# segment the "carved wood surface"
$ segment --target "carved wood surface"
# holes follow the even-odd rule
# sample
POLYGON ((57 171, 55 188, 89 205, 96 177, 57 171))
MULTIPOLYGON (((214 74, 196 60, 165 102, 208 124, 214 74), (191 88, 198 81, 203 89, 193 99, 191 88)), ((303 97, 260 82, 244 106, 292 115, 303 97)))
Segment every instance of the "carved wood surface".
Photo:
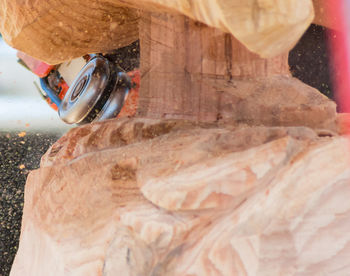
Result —
POLYGON ((313 5, 311 0, 273 0, 257 1, 223 0, 188 1, 182 0, 171 1, 163 0, 96 0, 87 2, 79 0, 51 0, 47 1, 39 0, 22 1, 18 0, 2 0, 0 4, 0 31, 5 39, 11 46, 47 62, 54 64, 90 53, 112 50, 130 43, 138 38, 138 27, 139 9, 143 10, 182 14, 193 19, 232 34, 250 50, 264 57, 269 57, 284 53, 292 48, 312 21, 313 17, 313 5))
POLYGON ((350 167, 348 138, 322 134, 320 138, 315 131, 304 127, 255 127, 209 124, 180 121, 138 119, 122 120, 107 121, 74 129, 60 139, 43 157, 40 169, 31 173, 26 184, 24 212, 19 250, 12 269, 11 275, 195 275, 349 275, 350 236, 348 232, 350 217, 350 167))
POLYGON ((125 46, 137 40, 139 35, 138 26, 138 22, 139 16, 135 10, 120 6, 117 2, 112 3, 107 0, 88 1, 66 0, 30 0, 26 1, 18 0, 4 0, 0 2, 0 31, 8 44, 32 56, 51 64, 55 64, 91 53, 103 52, 125 46))
POLYGON ((348 140, 334 133, 339 123, 342 134, 348 126, 347 118, 337 117, 334 104, 315 90, 290 77, 287 62, 287 53, 310 23, 313 16, 312 1, 306 0, 227 1, 104 0, 85 3, 78 1, 5 1, 0 6, 0 29, 8 42, 34 56, 55 63, 90 52, 100 52, 119 47, 141 37, 141 55, 142 77, 138 115, 157 119, 140 118, 112 120, 73 129, 52 146, 42 159, 41 168, 31 173, 27 182, 20 244, 11 275, 201 275, 349 275, 350 237, 347 233, 350 219, 350 178, 348 140), (263 59, 247 50, 245 46, 263 56, 278 55, 273 58, 263 59), (188 121, 164 120, 164 118, 190 119, 188 121))
POLYGON ((155 13, 142 13, 140 26, 143 31, 140 35, 141 57, 141 73, 142 77, 138 112, 139 116, 155 118, 172 118, 202 121, 216 121, 220 120, 233 122, 246 123, 250 125, 287 126, 307 126, 315 128, 330 128, 334 130, 336 114, 335 104, 316 90, 291 77, 288 64, 288 52, 272 58, 264 59, 250 52, 238 41, 231 35, 211 27, 206 26, 181 15, 174 15, 155 13))
POLYGON ((250 50, 261 55, 263 57, 269 57, 284 53, 292 48, 313 20, 314 14, 312 1, 308 0, 301 0, 297 1, 289 0, 246 1, 236 0, 207 0, 201 1, 189 0, 177 0, 173 1, 161 0, 119 0, 125 4, 153 12, 158 11, 175 11, 190 18, 229 33, 233 35, 250 50))

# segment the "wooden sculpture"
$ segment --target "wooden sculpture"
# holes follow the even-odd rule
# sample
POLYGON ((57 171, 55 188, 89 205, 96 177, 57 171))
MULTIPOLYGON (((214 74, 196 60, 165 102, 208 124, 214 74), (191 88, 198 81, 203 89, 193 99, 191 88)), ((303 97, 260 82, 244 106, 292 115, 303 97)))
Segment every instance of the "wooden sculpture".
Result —
MULTIPOLYGON (((219 0, 191 1, 179 0, 172 1, 162 0, 97 0, 87 3, 79 1, 64 0, 60 1, 56 0, 41 1, 31 0, 25 2, 18 0, 3 0, 0 9, 0 26, 4 39, 11 45, 35 57, 54 64, 90 53, 111 50, 128 44, 137 39, 138 35, 137 28, 138 20, 145 11, 178 14, 182 14, 192 19, 232 34, 250 50, 266 57, 286 52, 296 43, 313 19, 313 8, 311 0, 275 0, 261 1, 219 0)), ((140 33, 144 33, 141 27, 140 33)))
POLYGON ((169 120, 136 119, 126 120, 121 119, 85 126, 73 130, 59 140, 43 157, 40 169, 31 173, 26 184, 25 201, 20 246, 10 275, 201 275, 347 275, 349 271, 350 237, 348 233, 350 205, 348 198, 350 194, 349 144, 347 138, 317 132, 305 127, 237 127, 169 120))
POLYGON ((4 0, 0 9, 0 29, 8 43, 38 58, 55 63, 88 53, 108 51, 140 38, 141 52, 141 84, 137 118, 110 120, 73 129, 54 144, 42 159, 41 168, 31 173, 26 184, 25 201, 20 246, 10 275, 264 275, 349 275, 350 237, 348 230, 350 205, 347 199, 350 195, 348 140, 339 134, 347 129, 346 120, 336 115, 335 104, 317 91, 290 76, 287 59, 288 52, 313 20, 313 5, 311 0, 266 0, 262 1, 214 0, 199 1, 133 0, 93 0, 90 7, 83 1, 16 1, 4 0))

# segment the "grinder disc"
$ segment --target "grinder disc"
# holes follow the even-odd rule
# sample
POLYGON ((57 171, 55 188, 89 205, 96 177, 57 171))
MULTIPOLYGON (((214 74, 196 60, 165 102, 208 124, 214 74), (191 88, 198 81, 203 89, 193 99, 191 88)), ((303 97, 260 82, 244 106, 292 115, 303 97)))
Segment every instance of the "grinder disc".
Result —
POLYGON ((73 82, 61 103, 58 111, 60 118, 68 124, 80 123, 84 123, 88 121, 93 121, 104 105, 113 91, 117 78, 117 72, 114 67, 106 58, 100 56, 96 56, 85 65, 73 82))

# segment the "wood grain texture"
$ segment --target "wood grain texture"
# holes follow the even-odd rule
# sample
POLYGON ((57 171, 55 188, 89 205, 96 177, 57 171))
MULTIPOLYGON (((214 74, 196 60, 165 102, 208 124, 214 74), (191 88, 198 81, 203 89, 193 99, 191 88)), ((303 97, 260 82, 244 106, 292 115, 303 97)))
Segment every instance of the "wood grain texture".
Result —
POLYGON ((10 275, 121 275, 263 275, 349 275, 350 269, 347 261, 350 254, 350 236, 348 232, 350 217, 350 167, 349 143, 347 138, 338 136, 319 137, 315 131, 304 127, 255 127, 208 124, 169 120, 140 119, 112 120, 73 129, 59 140, 43 157, 40 169, 31 173, 26 186, 24 212, 19 249, 10 275))
POLYGON ((140 36, 141 54, 141 86, 138 112, 139 116, 155 118, 172 118, 202 121, 228 121, 253 125, 286 126, 307 126, 315 128, 334 128, 336 115, 335 104, 315 90, 290 76, 287 53, 268 59, 264 59, 252 53, 231 35, 199 23, 181 15, 174 15, 154 13, 143 13, 140 26, 143 31, 140 36))
POLYGON ((36 0, 20 1, 22 0, 4 0, 0 2, 0 30, 5 41, 10 45, 34 57, 47 62, 51 64, 55 64, 91 53, 103 52, 125 46, 133 42, 138 39, 138 15, 135 9, 130 9, 105 0, 92 1, 50 0, 46 1, 36 0))
POLYGON ((187 0, 168 1, 164 0, 97 0, 86 2, 79 0, 65 0, 61 1, 55 0, 44 1, 40 0, 29 0, 24 2, 19 0, 2 0, 0 4, 0 30, 7 42, 12 46, 28 54, 52 64, 59 63, 88 53, 109 51, 128 44, 137 39, 138 35, 137 23, 138 19, 138 10, 158 11, 164 14, 170 13, 181 14, 220 30, 233 35, 250 50, 264 57, 276 56, 291 49, 311 23, 313 18, 313 6, 311 0, 266 0, 262 1, 220 0, 207 0, 203 1, 187 0))
POLYGON ((231 34, 247 47, 251 51, 257 53, 263 57, 270 57, 287 52, 292 48, 313 20, 314 15, 313 4, 311 0, 260 0, 256 1, 252 0, 243 1, 237 0, 205 0, 201 1, 191 0, 177 0, 173 1, 161 0, 118 0, 121 2, 134 7, 153 12, 170 12, 183 14, 192 19, 203 23, 231 34))

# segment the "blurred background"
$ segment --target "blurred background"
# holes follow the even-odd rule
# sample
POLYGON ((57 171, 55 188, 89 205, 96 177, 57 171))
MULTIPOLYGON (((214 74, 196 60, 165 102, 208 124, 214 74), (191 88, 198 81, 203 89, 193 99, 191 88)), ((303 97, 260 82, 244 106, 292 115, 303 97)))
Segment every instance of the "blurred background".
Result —
POLYGON ((17 62, 16 51, 7 45, 0 36, 0 276, 5 276, 9 275, 12 263, 17 250, 20 232, 22 212, 24 199, 24 190, 26 178, 30 170, 33 170, 39 167, 40 159, 49 147, 65 132, 72 127, 63 123, 59 118, 57 112, 50 108, 48 104, 42 99, 33 82, 39 83, 37 77, 17 62))
POLYGON ((59 118, 57 112, 50 108, 48 104, 41 98, 39 93, 34 84, 35 81, 38 85, 40 79, 17 62, 16 51, 7 45, 0 36, 0 131, 16 131, 37 132, 62 133, 66 131, 70 126, 62 122, 59 118))

